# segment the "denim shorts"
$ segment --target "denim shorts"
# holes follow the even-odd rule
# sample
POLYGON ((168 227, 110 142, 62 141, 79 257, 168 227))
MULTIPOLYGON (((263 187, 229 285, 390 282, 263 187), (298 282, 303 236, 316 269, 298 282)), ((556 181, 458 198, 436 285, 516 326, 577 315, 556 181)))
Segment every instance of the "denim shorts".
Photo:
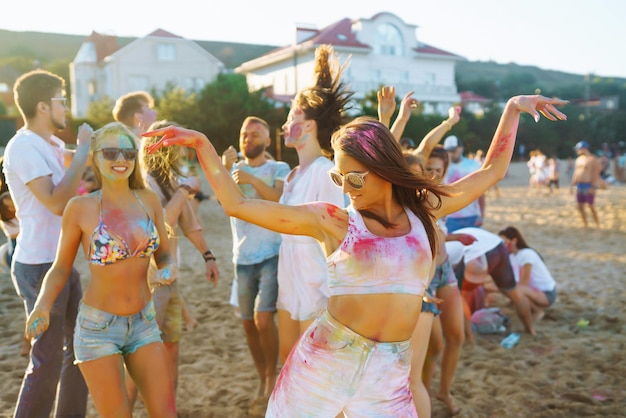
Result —
POLYGON ((548 301, 548 306, 552 306, 556 300, 557 296, 557 294, 556 285, 552 290, 548 291, 543 291, 548 301))
POLYGON ((236 276, 238 300, 241 319, 246 320, 250 320, 254 318, 254 312, 276 312, 276 304, 278 292, 277 270, 278 266, 278 256, 274 256, 256 264, 250 265, 236 265, 235 272, 236 276))
MULTIPOLYGON (((435 317, 441 314, 441 310, 438 309, 438 304, 433 302, 429 302, 422 300, 421 312, 433 313, 435 317)), ((426 292, 428 296, 433 297, 433 293, 430 288, 425 291, 426 292)))
POLYGON ((162 342, 159 329, 155 318, 156 316, 154 305, 152 299, 141 311, 135 314, 126 316, 119 316, 88 306, 81 301, 77 318, 74 338, 75 364, 93 360, 112 355, 120 354, 125 355, 133 353, 142 346, 157 342, 162 342))
POLYGON ((299 417, 336 417, 342 410, 346 416, 365 417, 390 417, 417 418, 414 401, 409 387, 412 350, 410 341, 390 342, 378 342, 365 338, 334 319, 328 311, 324 311, 307 329, 291 352, 281 371, 267 407, 266 418, 299 417))

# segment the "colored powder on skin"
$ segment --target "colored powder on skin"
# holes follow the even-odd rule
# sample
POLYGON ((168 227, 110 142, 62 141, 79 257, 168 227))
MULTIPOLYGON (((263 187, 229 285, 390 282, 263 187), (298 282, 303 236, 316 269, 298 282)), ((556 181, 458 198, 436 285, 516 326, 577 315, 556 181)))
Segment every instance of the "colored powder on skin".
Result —
POLYGON ((379 251, 376 244, 383 240, 380 238, 367 238, 365 239, 361 239, 354 243, 353 248, 354 258, 360 260, 370 260, 375 253, 379 251))
POLYGON ((510 142, 512 136, 511 132, 505 136, 502 137, 497 140, 496 145, 490 153, 492 158, 496 158, 501 156, 502 154, 506 152, 510 142))
POLYGON ((172 272, 170 267, 168 266, 163 269, 161 274, 162 278, 169 281, 172 277, 172 272))

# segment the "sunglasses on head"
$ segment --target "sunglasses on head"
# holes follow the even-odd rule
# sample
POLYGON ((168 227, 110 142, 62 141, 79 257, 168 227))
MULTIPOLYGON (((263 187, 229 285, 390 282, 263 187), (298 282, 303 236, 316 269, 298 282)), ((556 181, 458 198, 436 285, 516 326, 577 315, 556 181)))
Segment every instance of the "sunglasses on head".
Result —
POLYGON ((364 185, 364 177, 370 172, 368 171, 362 173, 354 172, 350 172, 343 175, 336 171, 332 170, 328 172, 331 179, 335 185, 342 188, 345 180, 353 189, 361 189, 364 185))
POLYGON ((118 159, 120 154, 122 154, 125 160, 130 161, 135 160, 137 156, 138 150, 131 148, 101 148, 103 149, 96 150, 96 152, 101 151, 104 159, 110 161, 114 161, 118 159))

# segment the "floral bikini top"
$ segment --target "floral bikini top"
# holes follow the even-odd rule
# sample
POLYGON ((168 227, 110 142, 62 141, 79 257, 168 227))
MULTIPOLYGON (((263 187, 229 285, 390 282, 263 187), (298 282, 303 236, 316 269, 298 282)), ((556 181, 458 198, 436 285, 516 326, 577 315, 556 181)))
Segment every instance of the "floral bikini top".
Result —
MULTIPOLYGON (((100 210, 99 223, 92 234, 90 240, 90 244, 88 260, 91 264, 102 265, 112 264, 130 257, 150 257, 160 245, 160 240, 157 227, 148 214, 148 223, 146 230, 146 234, 135 250, 131 252, 124 239, 108 230, 102 219, 102 195, 100 191, 99 196, 100 210)), ((148 212, 138 196, 133 191, 133 194, 147 214, 148 212)))

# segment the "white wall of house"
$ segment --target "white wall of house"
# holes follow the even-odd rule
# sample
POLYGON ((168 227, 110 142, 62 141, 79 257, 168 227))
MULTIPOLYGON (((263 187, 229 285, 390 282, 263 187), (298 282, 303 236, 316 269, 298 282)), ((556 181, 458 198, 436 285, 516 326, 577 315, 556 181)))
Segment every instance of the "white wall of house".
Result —
MULTIPOLYGON (((415 91, 414 96, 424 104, 424 112, 446 114, 450 106, 460 101, 455 81, 455 64, 464 58, 452 54, 422 53, 415 50, 420 46, 416 37, 416 26, 405 23, 395 15, 388 13, 380 13, 370 19, 358 19, 352 25, 352 31, 356 33, 356 39, 367 47, 347 47, 339 45, 333 45, 342 62, 349 57, 350 63, 344 75, 344 79, 355 93, 354 98, 358 100, 382 85, 389 84, 395 86, 397 94, 401 97, 409 91, 415 91)), ((288 47, 243 64, 234 71, 245 74, 251 91, 272 85, 275 94, 285 96, 294 95, 296 91, 311 84, 314 65, 314 50, 317 46, 305 41, 296 47, 300 52, 296 60, 294 56, 294 47, 288 47)))
POLYGON ((164 90, 169 84, 189 90, 199 90, 212 81, 224 70, 224 64, 193 41, 176 37, 148 36, 134 41, 107 57, 100 63, 95 63, 95 54, 89 55, 90 46, 86 43, 82 46, 74 61, 70 66, 70 75, 72 86, 72 113, 74 117, 85 117, 90 103, 108 97, 114 101, 117 97, 132 91, 142 90, 149 91, 154 88, 158 91, 164 90))

